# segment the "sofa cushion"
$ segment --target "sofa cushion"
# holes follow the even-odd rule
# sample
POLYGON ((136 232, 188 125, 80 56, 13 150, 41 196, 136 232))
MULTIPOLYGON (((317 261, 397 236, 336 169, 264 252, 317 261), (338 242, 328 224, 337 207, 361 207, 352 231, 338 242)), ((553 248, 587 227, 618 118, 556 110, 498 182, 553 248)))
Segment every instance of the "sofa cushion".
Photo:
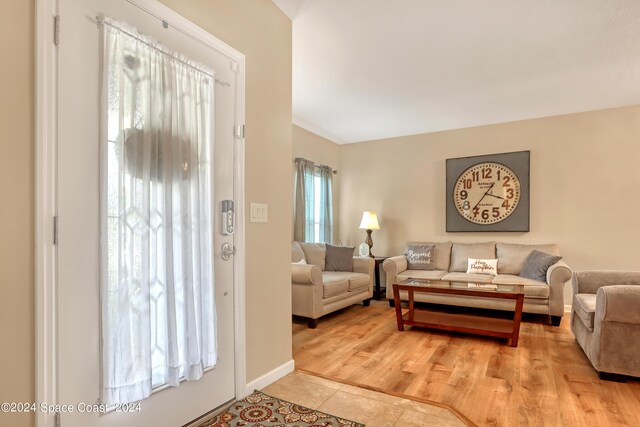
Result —
POLYGON ((450 272, 466 272, 467 266, 468 258, 485 259, 496 259, 495 242, 488 242, 486 243, 465 244, 457 243, 453 243, 451 251, 451 265, 449 269, 450 272))
POLYGON ((441 270, 434 270, 430 271, 426 270, 405 270, 397 275, 397 281, 400 282, 400 281, 412 278, 417 278, 431 280, 439 280, 449 272, 441 270))
POLYGON ((542 281, 546 281, 547 271, 549 267, 562 259, 562 257, 548 254, 537 250, 533 250, 526 259, 520 274, 521 277, 542 281))
POLYGON ((594 318, 596 307, 596 300, 597 296, 594 294, 575 294, 573 300, 573 309, 576 313, 586 328, 590 331, 594 331, 594 318))
MULTIPOLYGON (((340 272, 326 272, 326 271, 322 273, 323 281, 323 298, 327 298, 335 296, 346 293, 349 287, 349 280, 348 273, 340 272)), ((353 274, 360 274, 358 273, 350 273, 353 274)))
POLYGON ((559 255, 559 250, 557 245, 553 244, 527 245, 521 244, 497 243, 496 246, 496 251, 498 260, 498 274, 512 274, 519 275, 526 259, 533 250, 536 250, 553 255, 559 255))
POLYGON ((336 271, 349 272, 353 271, 353 259, 355 247, 348 247, 334 246, 326 243, 326 248, 325 271, 336 271))
POLYGON ((417 270, 435 270, 435 245, 408 245, 406 255, 407 259, 408 269, 417 270))
POLYGON ((494 276, 497 275, 497 259, 479 259, 469 258, 466 273, 469 274, 485 274, 494 276))
POLYGON ((370 284, 370 276, 367 274, 351 272, 342 272, 341 275, 349 281, 348 291, 361 290, 367 288, 370 284))
POLYGON ((452 272, 445 275, 441 280, 445 281, 458 282, 464 282, 491 283, 494 276, 490 275, 482 274, 468 274, 464 272, 452 272))
POLYGON ((524 294, 526 298, 534 298, 547 299, 549 296, 549 287, 547 283, 533 280, 515 275, 507 274, 499 274, 491 281, 495 284, 511 284, 524 285, 524 294))
POLYGON ((305 264, 306 263, 305 256, 303 251, 299 243, 300 242, 294 241, 292 244, 291 263, 297 263, 302 260, 305 260, 305 264))
POLYGON ((304 254, 307 264, 319 266, 323 272, 325 270, 326 250, 324 243, 308 243, 298 242, 304 254))
POLYGON ((408 242, 406 246, 415 245, 435 245, 435 270, 441 270, 448 271, 450 266, 451 252, 452 243, 450 242, 437 243, 427 242, 408 242))

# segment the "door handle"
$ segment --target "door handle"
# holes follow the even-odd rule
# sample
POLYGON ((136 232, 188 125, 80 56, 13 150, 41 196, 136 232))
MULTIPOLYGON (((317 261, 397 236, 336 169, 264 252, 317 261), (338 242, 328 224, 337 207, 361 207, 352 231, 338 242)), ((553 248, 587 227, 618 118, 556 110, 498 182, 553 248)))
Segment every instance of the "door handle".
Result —
POLYGON ((221 257, 224 261, 228 261, 229 260, 234 256, 236 252, 236 248, 234 246, 227 242, 226 242, 222 244, 221 249, 221 257))

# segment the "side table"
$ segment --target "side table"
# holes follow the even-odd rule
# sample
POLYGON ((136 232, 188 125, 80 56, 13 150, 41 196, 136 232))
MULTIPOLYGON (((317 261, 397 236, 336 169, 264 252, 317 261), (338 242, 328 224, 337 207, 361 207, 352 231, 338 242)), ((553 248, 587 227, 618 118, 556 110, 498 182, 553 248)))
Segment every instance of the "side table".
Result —
POLYGON ((373 298, 376 300, 380 300, 384 297, 383 290, 384 290, 386 294, 386 287, 381 288, 380 279, 380 266, 383 262, 385 260, 390 257, 384 256, 375 256, 374 259, 375 263, 374 272, 374 287, 373 298))

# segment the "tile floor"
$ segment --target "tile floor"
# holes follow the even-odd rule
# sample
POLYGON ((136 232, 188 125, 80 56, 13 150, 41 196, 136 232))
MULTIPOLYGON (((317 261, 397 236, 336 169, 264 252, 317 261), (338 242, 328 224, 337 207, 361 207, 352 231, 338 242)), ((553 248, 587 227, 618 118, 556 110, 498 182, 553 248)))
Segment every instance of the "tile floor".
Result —
POLYGON ((364 424, 368 427, 390 427, 394 426, 411 427, 436 426, 450 427, 467 426, 464 422, 447 409, 372 391, 298 372, 293 372, 260 391, 272 396, 293 402, 304 406, 364 424))

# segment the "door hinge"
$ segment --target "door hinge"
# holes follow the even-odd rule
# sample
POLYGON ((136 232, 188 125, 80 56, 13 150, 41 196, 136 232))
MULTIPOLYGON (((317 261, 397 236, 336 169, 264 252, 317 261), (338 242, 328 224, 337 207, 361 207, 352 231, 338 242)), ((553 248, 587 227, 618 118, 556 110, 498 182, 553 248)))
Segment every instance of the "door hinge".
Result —
POLYGON ((54 45, 58 46, 60 43, 60 15, 56 15, 54 18, 54 45))
POLYGON ((59 217, 55 216, 53 218, 53 244, 56 245, 58 244, 58 218, 59 217))
POLYGON ((56 412, 54 415, 54 425, 55 427, 59 427, 61 426, 60 413, 61 412, 56 412))
POLYGON ((243 124, 244 125, 239 125, 235 126, 235 137, 242 139, 246 138, 245 137, 245 125, 243 124))

